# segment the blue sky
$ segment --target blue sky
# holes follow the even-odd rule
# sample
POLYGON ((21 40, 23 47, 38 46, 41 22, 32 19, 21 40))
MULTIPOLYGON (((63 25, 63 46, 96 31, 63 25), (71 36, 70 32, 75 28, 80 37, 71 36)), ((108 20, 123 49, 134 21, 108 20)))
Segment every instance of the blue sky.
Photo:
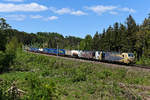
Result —
POLYGON ((119 22, 124 23, 129 14, 131 14, 138 24, 141 24, 144 19, 148 16, 148 13, 150 13, 150 9, 149 4, 150 4, 150 0, 0 0, 0 17, 4 17, 7 21, 12 27, 21 31, 30 32, 28 33, 35 32, 56 32, 60 33, 65 36, 69 36, 70 35, 74 36, 83 37, 88 34, 94 35, 96 31, 101 32, 102 32, 103 29, 109 27, 107 26, 112 25, 116 22, 119 22))

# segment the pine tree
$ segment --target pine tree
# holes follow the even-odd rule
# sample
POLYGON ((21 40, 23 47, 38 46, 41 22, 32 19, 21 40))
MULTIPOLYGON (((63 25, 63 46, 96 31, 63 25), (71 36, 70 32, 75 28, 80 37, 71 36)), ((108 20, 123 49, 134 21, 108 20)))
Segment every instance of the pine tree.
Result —
POLYGON ((127 26, 127 36, 126 34, 127 38, 126 36, 128 45, 127 46, 128 52, 134 52, 135 48, 136 38, 136 33, 138 30, 138 28, 135 21, 131 15, 128 16, 130 17, 128 17, 126 22, 127 26))
POLYGON ((10 29, 12 27, 8 24, 7 24, 5 19, 4 18, 0 18, 0 28, 1 30, 10 29))
POLYGON ((93 45, 92 46, 93 50, 97 51, 95 50, 99 50, 100 46, 101 46, 100 41, 100 36, 97 31, 93 38, 93 45))
POLYGON ((119 51, 123 52, 127 52, 128 50, 127 46, 128 48, 127 36, 126 31, 126 27, 122 24, 120 24, 119 31, 119 36, 120 34, 119 38, 120 36, 119 40, 120 38, 119 42, 120 40, 119 45, 120 50, 119 51))
POLYGON ((5 46, 7 42, 7 38, 5 33, 4 35, 4 30, 6 29, 10 29, 12 27, 8 24, 7 24, 5 19, 4 18, 0 18, 0 50, 4 51, 5 50, 5 46))
POLYGON ((119 24, 116 22, 114 25, 113 35, 112 39, 113 37, 113 50, 117 52, 119 51, 119 44, 120 40, 119 33, 119 24))
POLYGON ((100 43, 99 41, 100 47, 99 46, 100 50, 104 51, 105 49, 106 44, 105 46, 106 43, 105 38, 106 33, 105 29, 103 29, 103 33, 99 35, 100 39, 100 43))
POLYGON ((85 40, 85 50, 90 50, 88 51, 92 50, 92 36, 90 35, 86 35, 85 40))
POLYGON ((148 18, 145 18, 144 22, 143 23, 140 28, 139 32, 137 32, 137 36, 138 36, 136 44, 136 48, 138 52, 139 58, 141 57, 144 52, 144 56, 150 56, 150 14, 148 18))
POLYGON ((112 39, 113 35, 113 29, 110 25, 109 28, 107 30, 105 35, 105 39, 103 40, 105 40, 105 44, 103 45, 105 45, 105 49, 104 50, 108 51, 112 51, 113 47, 113 37, 112 39))

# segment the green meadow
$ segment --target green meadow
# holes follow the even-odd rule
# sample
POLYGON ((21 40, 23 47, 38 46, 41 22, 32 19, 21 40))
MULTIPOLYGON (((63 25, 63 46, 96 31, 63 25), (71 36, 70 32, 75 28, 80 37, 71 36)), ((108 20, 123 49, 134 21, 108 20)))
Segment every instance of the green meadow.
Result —
POLYGON ((150 75, 149 71, 144 71, 133 68, 128 69, 126 68, 122 68, 109 66, 87 62, 81 62, 73 60, 68 60, 61 58, 49 56, 34 54, 18 50, 16 58, 14 60, 14 64, 10 66, 10 70, 1 74, 0 75, 0 100, 142 100, 148 98, 150 95, 149 89, 150 83, 150 75), (18 89, 24 92, 18 94, 13 91, 11 92, 8 90, 14 85, 18 89))

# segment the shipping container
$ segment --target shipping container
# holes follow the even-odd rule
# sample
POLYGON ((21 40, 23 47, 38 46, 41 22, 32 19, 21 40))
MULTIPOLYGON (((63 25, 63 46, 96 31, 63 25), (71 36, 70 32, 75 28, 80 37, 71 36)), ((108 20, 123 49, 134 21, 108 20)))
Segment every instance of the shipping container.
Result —
POLYGON ((59 56, 60 55, 65 55, 66 53, 67 52, 63 49, 58 49, 59 56))
POLYGON ((95 52, 91 51, 80 51, 79 53, 79 57, 82 58, 84 58, 91 59, 95 57, 95 52))
POLYGON ((58 55, 56 54, 61 55, 65 55, 65 50, 63 49, 56 49, 48 48, 44 48, 43 51, 44 53, 53 54, 58 55))
POLYGON ((34 52, 39 52, 39 48, 34 48, 30 47, 29 51, 34 52))

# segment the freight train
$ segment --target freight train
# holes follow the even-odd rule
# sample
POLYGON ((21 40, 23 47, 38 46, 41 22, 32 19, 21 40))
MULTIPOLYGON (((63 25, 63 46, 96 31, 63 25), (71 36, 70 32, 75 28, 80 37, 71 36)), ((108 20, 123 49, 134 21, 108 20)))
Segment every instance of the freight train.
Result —
POLYGON ((61 49, 45 48, 39 48, 25 47, 24 49, 30 52, 42 53, 47 54, 54 55, 63 56, 74 57, 86 59, 92 60, 96 60, 100 61, 109 62, 121 63, 126 64, 131 64, 135 63, 135 58, 133 53, 120 53, 112 52, 96 51, 91 51, 75 50, 69 50, 61 49))

